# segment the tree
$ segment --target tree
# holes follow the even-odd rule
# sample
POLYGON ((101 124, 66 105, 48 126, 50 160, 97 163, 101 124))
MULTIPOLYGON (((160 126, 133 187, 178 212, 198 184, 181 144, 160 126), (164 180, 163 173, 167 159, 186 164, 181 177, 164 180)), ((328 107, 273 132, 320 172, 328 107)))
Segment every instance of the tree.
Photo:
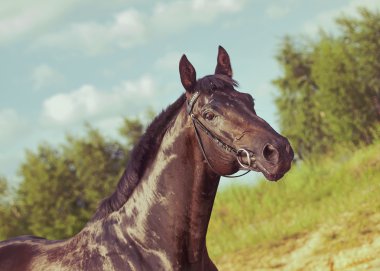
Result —
MULTIPOLYGON (((22 180, 11 203, 3 204, 0 200, 0 218, 8 223, 0 226, 0 237, 5 239, 15 235, 30 234, 45 237, 49 239, 62 239, 73 235, 79 231, 92 216, 101 200, 112 193, 125 167, 131 149, 143 132, 143 126, 137 119, 131 120, 125 118, 124 125, 121 130, 128 143, 126 146, 115 140, 107 139, 97 130, 88 125, 86 134, 80 138, 68 135, 64 144, 55 147, 48 144, 40 144, 36 152, 26 151, 26 159, 20 167, 19 173, 22 180)), ((4 195, 6 181, 0 178, 0 198, 4 195)))
POLYGON ((339 18, 337 22, 341 30, 338 36, 327 35, 322 30, 317 41, 311 42, 304 39, 301 44, 289 37, 285 37, 276 58, 283 70, 283 75, 273 81, 280 91, 275 100, 279 114, 281 131, 289 137, 297 153, 301 158, 325 153, 338 143, 371 143, 379 126, 380 118, 380 16, 379 12, 372 13, 365 9, 359 9, 360 18, 356 19, 345 17, 339 18))
POLYGON ((127 149, 129 153, 135 145, 136 145, 144 130, 144 127, 140 120, 136 118, 124 118, 123 120, 123 124, 119 129, 119 133, 127 140, 126 149, 127 149))
POLYGON ((0 221, 5 222, 0 224, 0 240, 10 236, 14 236, 18 232, 23 231, 20 229, 24 228, 25 223, 20 219, 20 215, 17 208, 14 205, 12 199, 13 195, 13 191, 9 186, 7 181, 5 177, 0 176, 0 221))
POLYGON ((72 136, 67 136, 67 142, 57 149, 47 144, 40 145, 36 153, 28 151, 26 157, 26 161, 21 165, 20 174, 22 178, 22 182, 17 192, 17 204, 22 217, 26 220, 27 232, 53 239, 66 237, 77 233, 90 218, 97 206, 98 202, 112 191, 124 167, 126 155, 121 145, 115 141, 107 140, 95 129, 88 127, 86 137, 76 138, 72 136))
MULTIPOLYGON (((0 220, 3 221, 7 221, 9 216, 8 212, 9 208, 9 207, 5 199, 7 195, 8 188, 7 181, 5 178, 0 176, 0 220)), ((4 227, 0 227, 0 238, 2 238, 7 235, 7 228, 3 226, 4 227)))

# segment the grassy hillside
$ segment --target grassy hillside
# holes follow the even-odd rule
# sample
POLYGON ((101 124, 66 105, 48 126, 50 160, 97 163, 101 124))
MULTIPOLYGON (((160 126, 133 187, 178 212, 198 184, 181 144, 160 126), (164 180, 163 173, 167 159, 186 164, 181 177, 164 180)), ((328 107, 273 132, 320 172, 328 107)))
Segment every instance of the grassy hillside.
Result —
POLYGON ((283 243, 296 236, 301 236, 320 229, 323 225, 336 226, 341 222, 345 225, 339 228, 339 233, 326 235, 330 250, 339 250, 359 245, 363 242, 362 233, 379 229, 372 229, 368 220, 372 214, 380 213, 380 143, 354 151, 348 150, 340 150, 338 154, 326 156, 317 161, 296 164, 288 174, 280 181, 275 183, 262 180, 255 186, 233 186, 218 192, 209 228, 207 241, 211 257, 217 262, 222 259, 238 257, 240 251, 255 251, 259 250, 270 253, 276 245, 283 243), (346 217, 343 223, 341 217, 346 217))

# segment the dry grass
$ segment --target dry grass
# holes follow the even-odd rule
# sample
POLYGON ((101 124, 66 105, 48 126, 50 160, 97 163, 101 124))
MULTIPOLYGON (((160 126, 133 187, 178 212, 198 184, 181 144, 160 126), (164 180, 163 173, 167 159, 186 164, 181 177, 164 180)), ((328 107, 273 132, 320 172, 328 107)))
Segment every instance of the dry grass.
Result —
POLYGON ((344 151, 333 157, 326 157, 322 160, 297 165, 280 183, 260 182, 256 187, 242 186, 234 186, 218 194, 207 240, 210 254, 221 270, 317 270, 318 265, 323 270, 347 270, 342 268, 352 268, 344 265, 345 252, 351 258, 346 261, 370 262, 373 257, 369 255, 359 256, 355 259, 351 254, 367 246, 376 245, 371 249, 380 253, 376 238, 380 237, 380 200, 380 143, 354 152, 344 151))

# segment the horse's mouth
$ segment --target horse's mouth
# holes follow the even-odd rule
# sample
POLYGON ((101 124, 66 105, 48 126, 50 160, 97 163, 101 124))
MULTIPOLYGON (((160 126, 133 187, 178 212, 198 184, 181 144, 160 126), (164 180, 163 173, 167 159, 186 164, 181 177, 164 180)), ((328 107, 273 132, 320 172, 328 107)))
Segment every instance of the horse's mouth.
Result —
POLYGON ((263 173, 267 180, 272 181, 277 181, 283 177, 285 175, 283 174, 267 174, 263 172, 263 173))
POLYGON ((265 177, 267 180, 272 181, 277 181, 282 178, 285 174, 287 172, 270 173, 259 161, 255 160, 249 168, 249 169, 257 172, 261 172, 265 177))

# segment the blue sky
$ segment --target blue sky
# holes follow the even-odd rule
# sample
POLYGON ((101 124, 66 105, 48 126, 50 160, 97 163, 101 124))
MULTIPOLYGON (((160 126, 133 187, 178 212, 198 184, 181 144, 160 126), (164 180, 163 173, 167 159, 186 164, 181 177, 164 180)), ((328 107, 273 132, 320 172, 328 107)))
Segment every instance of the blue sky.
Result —
POLYGON ((198 77, 214 72, 216 62, 217 46, 222 45, 230 54, 235 79, 240 82, 240 90, 251 93, 255 97, 257 113, 277 129, 276 111, 272 100, 276 91, 270 82, 280 74, 280 70, 274 58, 282 38, 285 34, 316 36, 319 26, 331 32, 335 31, 333 19, 343 13, 354 16, 357 6, 365 6, 371 9, 380 8, 380 0, 280 0, 276 1, 252 0, 195 0, 183 1, 111 0, 107 1, 93 0, 68 0, 64 1, 46 0, 0 1, 0 173, 13 182, 17 181, 17 169, 24 158, 25 149, 35 150, 38 144, 45 142, 56 144, 64 141, 65 134, 70 133, 75 135, 83 133, 83 124, 86 120, 110 137, 115 137, 123 116, 143 116, 148 107, 159 112, 183 92, 178 73, 178 60, 184 52, 196 68, 198 77))

